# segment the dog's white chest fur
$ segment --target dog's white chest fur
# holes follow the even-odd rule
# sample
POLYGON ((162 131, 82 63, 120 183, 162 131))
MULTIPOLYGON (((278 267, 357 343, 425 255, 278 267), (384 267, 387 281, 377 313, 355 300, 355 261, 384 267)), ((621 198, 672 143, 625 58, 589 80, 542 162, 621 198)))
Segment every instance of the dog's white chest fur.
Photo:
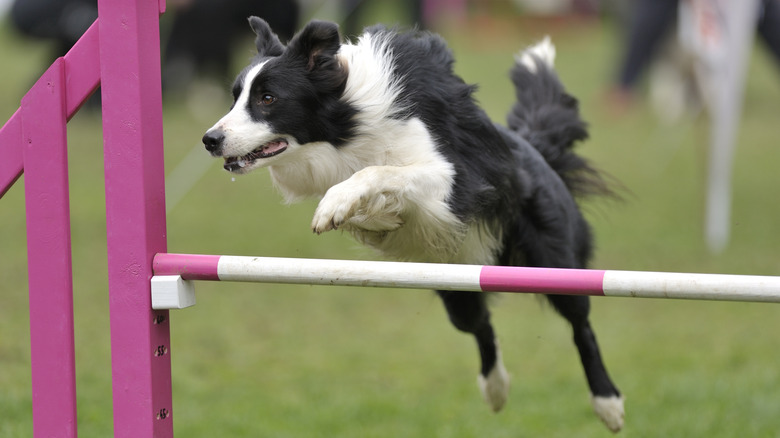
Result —
POLYGON ((313 216, 312 229, 318 233, 336 229, 347 230, 361 242, 378 250, 386 256, 397 260, 488 264, 494 261, 496 244, 494 234, 482 224, 464 224, 450 211, 447 201, 453 187, 454 169, 437 150, 427 129, 419 119, 391 119, 372 124, 377 128, 370 133, 368 127, 353 143, 338 149, 328 144, 308 144, 295 151, 308 156, 293 160, 280 160, 269 169, 275 185, 290 202, 303 197, 323 196, 313 216))

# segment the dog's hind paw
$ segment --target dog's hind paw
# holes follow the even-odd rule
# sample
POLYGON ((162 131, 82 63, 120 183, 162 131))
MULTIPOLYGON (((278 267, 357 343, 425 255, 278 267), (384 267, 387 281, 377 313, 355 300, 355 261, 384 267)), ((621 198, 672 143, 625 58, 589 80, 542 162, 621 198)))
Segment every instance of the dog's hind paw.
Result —
POLYGON ((510 378, 509 374, 505 368, 499 357, 493 369, 486 376, 478 375, 478 383, 484 399, 494 412, 499 412, 503 407, 508 399, 510 378))
POLYGON ((591 403, 595 412, 606 426, 613 432, 617 433, 624 427, 624 400, 622 396, 613 396, 609 397, 597 396, 591 396, 591 403))

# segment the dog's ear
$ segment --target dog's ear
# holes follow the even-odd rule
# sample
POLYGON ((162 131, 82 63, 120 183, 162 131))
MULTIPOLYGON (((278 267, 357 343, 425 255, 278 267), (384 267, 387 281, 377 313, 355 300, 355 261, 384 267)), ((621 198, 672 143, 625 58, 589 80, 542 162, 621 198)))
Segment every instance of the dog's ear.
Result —
POLYGON ((269 25, 265 20, 255 16, 251 16, 248 20, 250 25, 256 36, 255 42, 257 50, 259 56, 279 56, 283 53, 284 48, 276 34, 274 34, 269 25))
POLYGON ((324 67, 332 67, 336 62, 334 58, 341 45, 340 37, 337 24, 330 22, 314 20, 307 24, 290 42, 288 48, 290 52, 305 58, 307 63, 307 70, 311 72, 316 69, 324 67))

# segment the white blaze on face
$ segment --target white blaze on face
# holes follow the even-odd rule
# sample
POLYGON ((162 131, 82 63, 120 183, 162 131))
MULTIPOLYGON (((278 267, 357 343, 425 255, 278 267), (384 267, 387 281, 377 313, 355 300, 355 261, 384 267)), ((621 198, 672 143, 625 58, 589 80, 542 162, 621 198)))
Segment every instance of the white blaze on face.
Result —
POLYGON ((224 133, 224 140, 222 150, 222 156, 229 157, 245 156, 259 146, 279 136, 273 133, 270 126, 264 122, 253 120, 249 112, 249 101, 253 82, 267 61, 251 68, 243 78, 242 89, 232 109, 215 124, 209 131, 220 130, 224 133))

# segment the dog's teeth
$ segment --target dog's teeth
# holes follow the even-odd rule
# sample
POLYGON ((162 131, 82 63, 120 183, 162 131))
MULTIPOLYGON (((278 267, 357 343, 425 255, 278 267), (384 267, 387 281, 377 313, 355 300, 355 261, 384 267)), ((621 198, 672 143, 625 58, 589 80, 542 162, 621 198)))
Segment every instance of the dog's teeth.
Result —
POLYGON ((246 161, 242 160, 238 160, 240 161, 237 161, 237 165, 241 168, 243 168, 247 165, 246 161))

